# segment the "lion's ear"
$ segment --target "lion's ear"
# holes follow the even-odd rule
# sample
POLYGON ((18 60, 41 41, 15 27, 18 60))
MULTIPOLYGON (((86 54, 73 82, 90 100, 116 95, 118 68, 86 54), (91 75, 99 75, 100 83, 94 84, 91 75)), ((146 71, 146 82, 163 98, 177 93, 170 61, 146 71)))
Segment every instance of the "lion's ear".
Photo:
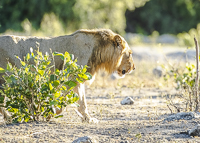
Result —
POLYGON ((122 40, 120 36, 119 35, 115 35, 114 40, 115 46, 120 47, 121 44, 122 46, 122 40))

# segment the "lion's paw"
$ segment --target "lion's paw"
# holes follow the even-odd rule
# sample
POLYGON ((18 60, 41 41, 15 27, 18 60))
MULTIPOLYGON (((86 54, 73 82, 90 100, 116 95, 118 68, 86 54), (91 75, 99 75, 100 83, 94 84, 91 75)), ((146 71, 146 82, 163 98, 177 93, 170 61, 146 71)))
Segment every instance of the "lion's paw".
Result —
POLYGON ((12 117, 9 115, 5 115, 4 118, 5 122, 8 124, 12 123, 12 117))
POLYGON ((84 122, 91 123, 95 123, 95 124, 99 123, 99 120, 95 118, 92 118, 88 113, 84 113, 83 115, 78 111, 75 109, 76 113, 81 117, 83 123, 84 122))
POLYGON ((95 118, 90 118, 89 123, 93 123, 98 124, 99 122, 99 120, 95 118))
POLYGON ((93 123, 98 124, 99 122, 99 120, 95 118, 92 118, 87 116, 86 118, 82 118, 82 122, 93 123))

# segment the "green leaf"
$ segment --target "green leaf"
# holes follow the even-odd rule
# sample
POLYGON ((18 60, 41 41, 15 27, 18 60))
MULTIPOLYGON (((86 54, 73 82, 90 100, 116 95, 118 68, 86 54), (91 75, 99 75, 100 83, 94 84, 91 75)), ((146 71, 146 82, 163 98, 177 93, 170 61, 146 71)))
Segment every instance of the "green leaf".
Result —
POLYGON ((38 70, 38 72, 42 77, 44 75, 45 71, 43 70, 38 70))
POLYGON ((26 117, 24 121, 27 122, 30 120, 30 117, 26 117))
POLYGON ((21 65, 24 66, 26 65, 26 63, 20 60, 21 65))
POLYGON ((57 79, 57 76, 52 74, 51 76, 50 74, 50 81, 53 81, 57 79))
POLYGON ((57 52, 53 52, 53 55, 56 56, 65 56, 61 53, 57 52))
POLYGON ((50 106, 58 104, 59 103, 55 100, 54 100, 50 102, 50 106))
POLYGON ((66 51, 64 55, 64 58, 67 59, 67 62, 71 59, 70 54, 66 51))
POLYGON ((59 116, 55 116, 55 118, 59 118, 64 116, 62 115, 57 115, 59 116))
POLYGON ((4 96, 0 96, 0 103, 4 103, 4 96))
POLYGON ((88 80, 92 79, 92 75, 90 73, 86 72, 85 74, 88 76, 88 80))
POLYGON ((56 88, 60 83, 60 81, 59 80, 55 80, 53 83, 56 88))
POLYGON ((57 92, 54 94, 55 99, 56 98, 57 98, 61 95, 61 91, 57 92))
POLYGON ((84 79, 88 79, 88 76, 84 74, 78 74, 79 77, 84 79))
POLYGON ((79 100, 79 96, 78 98, 77 96, 73 98, 73 102, 75 102, 79 100))
POLYGON ((6 81, 8 84, 12 83, 12 80, 9 78, 7 78, 6 81))
POLYGON ((49 87, 50 91, 54 88, 53 87, 51 83, 49 83, 49 87))
POLYGON ((15 76, 13 75, 11 75, 10 78, 13 83, 16 83, 17 80, 15 76))
POLYGON ((0 67, 0 73, 5 73, 5 69, 4 69, 0 67))
POLYGON ((30 58, 30 56, 29 52, 26 56, 25 60, 26 59, 27 62, 30 58))
POLYGON ((64 56, 60 56, 60 57, 64 62, 64 56))
POLYGON ((88 70, 87 69, 85 66, 82 70, 82 73, 84 73, 88 70))
POLYGON ((53 98, 54 96, 52 94, 48 94, 47 97, 53 98))
POLYGON ((25 69, 26 74, 27 72, 28 74, 29 69, 27 66, 25 69))
POLYGON ((55 74, 58 75, 59 75, 60 71, 57 69, 55 69, 55 74))
POLYGON ((15 57, 21 61, 21 59, 17 56, 15 56, 15 57))
POLYGON ((77 82, 82 83, 84 81, 82 79, 76 78, 76 80, 77 82))
POLYGON ((68 98, 72 98, 73 94, 72 96, 72 93, 71 93, 67 95, 68 98))
POLYGON ((72 54, 70 54, 70 59, 73 60, 74 60, 74 55, 72 54))
POLYGON ((54 52, 53 55, 56 56, 60 56, 63 61, 64 59, 64 55, 63 54, 58 52, 54 52))
POLYGON ((9 62, 7 65, 7 69, 6 67, 7 71, 11 72, 10 71, 12 70, 12 66, 9 62))
POLYGON ((31 51, 31 56, 34 57, 34 53, 32 52, 31 51))
POLYGON ((75 82, 70 80, 70 81, 65 82, 64 84, 70 87, 74 87, 78 84, 75 82))
POLYGON ((64 91, 68 89, 64 86, 62 86, 62 90, 64 90, 64 91))

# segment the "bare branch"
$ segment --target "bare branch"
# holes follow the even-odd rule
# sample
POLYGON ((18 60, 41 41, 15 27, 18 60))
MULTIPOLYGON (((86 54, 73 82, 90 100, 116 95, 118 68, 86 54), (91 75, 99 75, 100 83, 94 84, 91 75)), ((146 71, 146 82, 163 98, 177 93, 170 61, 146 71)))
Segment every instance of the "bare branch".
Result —
POLYGON ((168 104, 167 106, 169 109, 172 115, 172 113, 173 113, 171 108, 170 108, 168 104))
POLYGON ((196 90, 196 95, 195 93, 196 98, 195 103, 196 101, 196 106, 195 111, 198 111, 199 109, 199 87, 198 89, 199 85, 199 49, 198 40, 197 42, 196 37, 194 37, 194 41, 196 46, 196 78, 195 82, 196 90))

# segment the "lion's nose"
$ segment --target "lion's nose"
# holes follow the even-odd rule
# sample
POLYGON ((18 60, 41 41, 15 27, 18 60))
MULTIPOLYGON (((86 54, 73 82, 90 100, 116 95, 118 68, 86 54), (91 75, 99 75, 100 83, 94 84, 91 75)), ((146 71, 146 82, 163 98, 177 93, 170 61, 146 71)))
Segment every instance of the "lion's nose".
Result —
POLYGON ((123 76, 126 72, 124 69, 122 72, 123 76))
POLYGON ((136 69, 134 65, 133 66, 133 70, 135 70, 136 69))

